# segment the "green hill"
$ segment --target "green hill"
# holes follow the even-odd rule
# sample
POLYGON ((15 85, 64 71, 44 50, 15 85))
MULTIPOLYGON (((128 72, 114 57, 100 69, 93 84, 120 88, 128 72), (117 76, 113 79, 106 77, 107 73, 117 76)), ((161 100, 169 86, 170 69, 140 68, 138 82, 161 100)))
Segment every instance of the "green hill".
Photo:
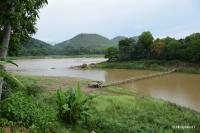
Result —
POLYGON ((107 38, 103 36, 96 34, 79 34, 71 39, 60 43, 55 45, 54 47, 61 50, 61 54, 62 53, 66 55, 75 54, 100 54, 104 52, 104 49, 112 46, 116 46, 118 45, 107 38))
POLYGON ((54 54, 52 53, 53 51, 53 46, 47 43, 37 39, 32 38, 26 42, 22 44, 18 52, 19 56, 34 56, 49 55, 54 54))
POLYGON ((111 40, 113 43, 118 44, 119 42, 120 41, 126 38, 125 36, 118 36, 116 37, 111 40))
MULTIPOLYGON (((126 38, 128 37, 122 36, 118 36, 114 38, 111 40, 111 41, 116 44, 120 43, 118 42, 126 38)), ((130 37, 130 38, 135 40, 136 42, 138 40, 138 36, 132 36, 134 37, 130 37)))
POLYGON ((138 38, 138 36, 137 36, 130 37, 136 41, 138 41, 139 36, 138 38))
MULTIPOLYGON (((64 41, 53 46, 48 43, 45 42, 37 39, 32 38, 26 42, 21 45, 19 45, 20 47, 18 51, 18 55, 21 56, 34 56, 53 55, 72 55, 91 54, 103 54, 105 49, 112 46, 116 46, 117 47, 119 41, 127 37, 119 36, 118 36, 110 40, 107 38, 103 36, 96 34, 87 34, 83 33, 85 34, 80 34, 66 41, 64 41)), ((17 55, 10 54, 10 56, 15 56, 17 55)), ((10 48, 10 53, 13 53, 11 49, 10 48)))

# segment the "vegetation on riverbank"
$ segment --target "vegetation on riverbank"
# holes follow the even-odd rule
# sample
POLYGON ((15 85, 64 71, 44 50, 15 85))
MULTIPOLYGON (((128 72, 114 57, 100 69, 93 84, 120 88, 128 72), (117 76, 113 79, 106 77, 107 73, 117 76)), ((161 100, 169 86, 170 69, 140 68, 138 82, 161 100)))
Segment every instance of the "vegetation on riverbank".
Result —
POLYGON ((153 60, 139 60, 137 61, 126 61, 108 62, 104 62, 93 65, 90 65, 90 67, 95 68, 103 68, 110 69, 108 68, 117 69, 131 69, 148 70, 163 71, 167 71, 173 68, 176 68, 176 72, 186 73, 190 73, 199 74, 200 72, 200 67, 194 65, 198 65, 199 64, 183 63, 185 62, 175 61, 171 61, 153 60))
POLYGON ((194 33, 182 39, 176 40, 178 39, 168 37, 160 39, 161 38, 154 39, 153 35, 149 32, 144 32, 138 37, 138 41, 131 38, 127 38, 119 42, 118 48, 112 47, 108 48, 105 53, 105 57, 109 58, 110 63, 101 63, 96 66, 102 68, 115 68, 138 69, 145 69, 154 70, 165 71, 173 67, 177 68, 177 72, 200 73, 200 53, 199 55, 200 47, 200 33, 194 33))
MULTIPOLYGON (((58 110, 59 108, 56 101, 56 94, 53 92, 48 92, 48 89, 41 87, 46 85, 44 81, 48 82, 52 82, 52 78, 44 78, 43 82, 39 82, 43 77, 26 77, 20 76, 20 79, 25 86, 30 89, 29 87, 32 86, 31 91, 24 90, 19 88, 12 91, 1 103, 0 120, 0 126, 17 128, 22 127, 26 130, 34 132, 69 132, 84 133, 94 131, 99 133, 110 132, 117 132, 122 133, 127 132, 200 132, 200 113, 178 106, 177 105, 159 100, 139 94, 131 90, 120 88, 115 87, 105 88, 101 90, 97 90, 90 92, 84 93, 88 96, 92 96, 93 98, 87 101, 87 105, 89 108, 86 113, 88 114, 87 119, 81 119, 75 124, 66 123, 60 120, 57 116, 58 110), (190 129, 179 129, 173 128, 178 125, 187 126, 193 126, 196 128, 190 129), (34 91, 34 89, 38 89, 38 87, 46 93, 41 93, 41 91, 34 91), (33 93, 26 93, 31 92, 33 93)), ((79 83, 81 86, 85 86, 85 80, 79 83)), ((54 78, 56 82, 61 79, 54 78)), ((69 82, 66 80, 66 87, 69 82)), ((75 79, 71 79, 71 80, 78 81, 75 79)), ((71 87, 69 84, 67 88, 71 87)), ((85 88, 82 88, 83 91, 85 88)))
POLYGON ((160 39, 161 38, 154 39, 153 35, 149 32, 144 32, 138 37, 137 41, 131 38, 127 38, 120 41, 117 48, 115 47, 111 47, 106 50, 105 55, 106 58, 109 58, 108 62, 101 63, 91 66, 97 68, 106 68, 129 69, 141 69, 161 71, 166 71, 172 68, 176 68, 177 72, 189 73, 193 73, 200 74, 200 65, 199 63, 200 59, 200 55, 198 51, 200 50, 200 33, 194 33, 182 39, 177 40, 173 38, 168 37, 160 39))

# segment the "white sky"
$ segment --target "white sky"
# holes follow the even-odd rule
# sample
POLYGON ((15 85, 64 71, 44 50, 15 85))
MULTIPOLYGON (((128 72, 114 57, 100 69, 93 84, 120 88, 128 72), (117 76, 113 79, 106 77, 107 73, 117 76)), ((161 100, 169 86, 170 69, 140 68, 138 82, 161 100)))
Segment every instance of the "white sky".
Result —
POLYGON ((41 9, 40 18, 37 25, 38 31, 34 37, 49 42, 58 42, 70 39, 72 37, 80 33, 96 33, 111 38, 120 35, 129 37, 138 35, 144 31, 151 31, 155 37, 161 37, 170 36, 178 38, 184 37, 194 32, 200 32, 200 0, 49 0, 49 4, 45 7, 41 9))

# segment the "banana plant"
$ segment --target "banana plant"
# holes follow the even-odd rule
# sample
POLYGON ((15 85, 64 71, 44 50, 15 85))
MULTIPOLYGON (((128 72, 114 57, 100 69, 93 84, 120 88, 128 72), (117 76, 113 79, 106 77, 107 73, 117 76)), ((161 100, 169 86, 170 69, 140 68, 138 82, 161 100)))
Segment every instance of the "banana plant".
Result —
POLYGON ((87 103, 88 100, 92 98, 87 96, 81 91, 80 85, 78 84, 76 88, 77 89, 69 89, 65 94, 61 89, 57 91, 57 100, 58 110, 58 114, 61 120, 66 121, 68 123, 76 123, 78 120, 86 118, 88 115, 88 113, 87 112, 89 108, 86 103, 87 103))

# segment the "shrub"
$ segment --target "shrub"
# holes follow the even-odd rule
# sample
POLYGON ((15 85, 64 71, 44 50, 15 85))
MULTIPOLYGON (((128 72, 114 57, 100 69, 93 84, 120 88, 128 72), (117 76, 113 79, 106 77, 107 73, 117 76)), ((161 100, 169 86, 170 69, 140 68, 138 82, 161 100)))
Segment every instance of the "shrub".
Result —
POLYGON ((36 97, 39 93, 43 92, 43 89, 39 86, 37 84, 33 84, 31 85, 26 87, 26 92, 29 96, 33 96, 36 97))
POLYGON ((36 98, 29 96, 28 96, 21 92, 15 92, 17 93, 12 93, 9 97, 2 101, 1 104, 0 113, 1 117, 5 118, 9 121, 12 121, 18 125, 25 127, 30 128, 31 132, 48 132, 52 129, 53 129, 55 122, 54 124, 56 117, 54 114, 53 110, 52 110, 41 103, 38 102, 36 98))
POLYGON ((12 91, 13 92, 19 89, 19 88, 14 81, 11 80, 7 78, 4 78, 3 88, 2 93, 2 99, 4 99, 8 97, 9 95, 9 93, 10 95, 12 91))
POLYGON ((86 104, 89 99, 89 97, 84 94, 81 90, 79 84, 78 85, 76 89, 69 89, 65 94, 63 91, 59 90, 57 92, 57 99, 58 111, 59 111, 58 115, 60 119, 68 123, 75 123, 79 120, 86 118, 87 114, 87 110, 89 109, 87 105, 86 104))
MULTIPOLYGON (((7 78, 5 78, 4 81, 3 89, 2 98, 3 99, 7 98, 9 95, 10 94, 13 92, 13 93, 19 91, 24 91, 27 95, 36 97, 36 95, 37 97, 39 93, 43 92, 43 89, 39 86, 36 84, 36 82, 29 80, 26 79, 25 81, 23 78, 22 82, 23 80, 22 84, 25 86, 23 88, 17 85, 16 82, 16 81, 11 80, 7 78)), ((21 82, 21 80, 18 81, 21 82)))
POLYGON ((0 77, 2 77, 1 82, 3 82, 3 85, 0 92, 0 100, 2 100, 2 96, 4 99, 10 92, 11 91, 10 88, 25 88, 23 84, 12 74, 8 72, 8 71, 4 69, 3 65, 8 64, 12 64, 16 66, 19 66, 12 61, 10 60, 0 60, 0 77), (4 83, 4 80, 8 82, 6 83, 4 83))

